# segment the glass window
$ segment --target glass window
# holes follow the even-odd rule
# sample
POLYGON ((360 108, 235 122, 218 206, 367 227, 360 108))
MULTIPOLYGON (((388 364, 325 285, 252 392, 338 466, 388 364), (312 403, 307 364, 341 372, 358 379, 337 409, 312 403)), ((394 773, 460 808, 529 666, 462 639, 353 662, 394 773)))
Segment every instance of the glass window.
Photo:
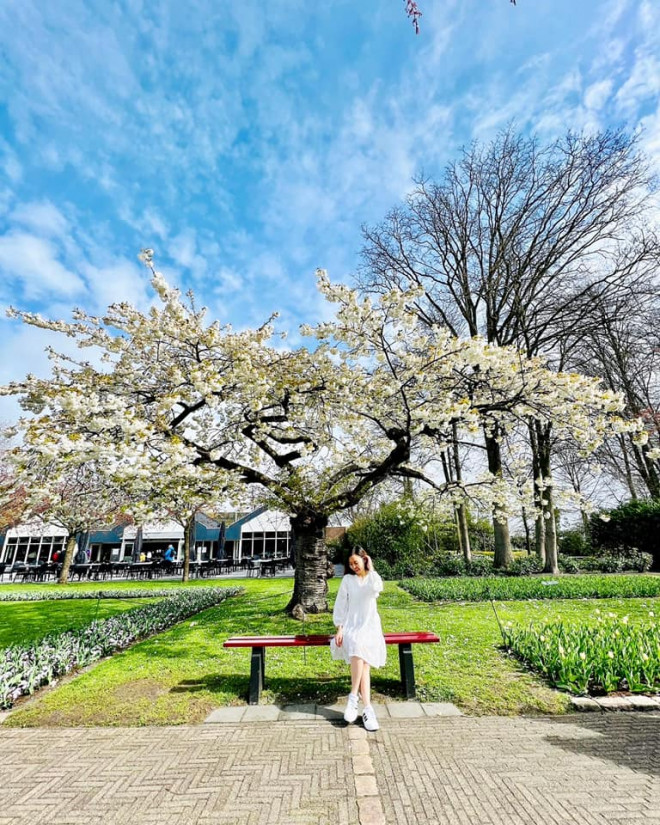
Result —
POLYGON ((28 541, 24 539, 18 541, 18 543, 15 561, 16 562, 24 563, 26 559, 28 550, 28 541))
POLYGON ((27 561, 28 564, 36 564, 39 549, 40 541, 40 537, 31 537, 28 544, 27 561))
POLYGON ((17 543, 17 538, 11 538, 7 539, 4 550, 4 555, 1 561, 8 563, 12 563, 17 543))
POLYGON ((289 552, 288 545, 288 541, 287 537, 278 537, 277 542, 277 557, 287 557, 289 552))

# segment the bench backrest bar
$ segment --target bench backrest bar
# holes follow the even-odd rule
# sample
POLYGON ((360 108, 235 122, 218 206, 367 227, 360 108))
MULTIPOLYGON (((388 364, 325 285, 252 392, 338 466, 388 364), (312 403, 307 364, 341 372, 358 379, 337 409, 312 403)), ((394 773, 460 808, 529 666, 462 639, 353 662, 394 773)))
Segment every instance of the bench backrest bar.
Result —
MULTIPOLYGON (((233 637, 224 642, 223 647, 234 647, 238 648, 253 647, 272 647, 321 646, 328 645, 334 635, 318 635, 272 636, 249 636, 233 637)), ((436 634, 428 632, 402 632, 398 633, 384 633, 386 644, 427 643, 433 643, 441 641, 436 634)))

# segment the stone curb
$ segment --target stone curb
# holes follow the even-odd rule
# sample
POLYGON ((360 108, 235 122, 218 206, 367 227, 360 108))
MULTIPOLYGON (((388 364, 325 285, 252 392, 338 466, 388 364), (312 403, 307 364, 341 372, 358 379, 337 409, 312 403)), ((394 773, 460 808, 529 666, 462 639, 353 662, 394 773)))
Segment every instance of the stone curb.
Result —
MULTIPOLYGON (((318 721, 324 719, 330 721, 343 721, 344 703, 328 705, 307 704, 287 705, 282 707, 271 705, 234 706, 216 709, 204 720, 204 724, 240 723, 274 721, 280 722, 293 721, 318 721)), ((381 704, 373 703, 374 709, 380 721, 391 719, 407 719, 435 717, 454 717, 463 715, 457 707, 450 703, 386 702, 381 704)))
POLYGON ((655 697, 643 695, 625 696, 583 697, 571 697, 571 705, 576 710, 582 712, 622 711, 626 712, 635 711, 660 711, 660 697, 655 697))

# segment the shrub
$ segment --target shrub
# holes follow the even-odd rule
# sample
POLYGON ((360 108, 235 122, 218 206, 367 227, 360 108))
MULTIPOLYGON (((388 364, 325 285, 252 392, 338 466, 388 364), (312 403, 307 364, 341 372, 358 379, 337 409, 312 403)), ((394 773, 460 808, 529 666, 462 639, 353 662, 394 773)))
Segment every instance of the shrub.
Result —
POLYGON ((578 556, 585 556, 590 554, 590 542, 585 536, 583 530, 564 530, 559 537, 559 551, 561 555, 578 556))
MULTIPOLYGON (((575 559, 570 557, 559 557, 558 564, 559 568, 563 573, 570 574, 576 574, 581 572, 582 567, 575 559)), ((538 567, 541 567, 540 562, 538 567)))
POLYGON ((463 557, 456 554, 444 555, 434 560, 433 569, 433 575, 441 577, 468 575, 468 568, 463 557))
POLYGON ((503 574, 513 576, 529 575, 542 572, 543 566, 542 562, 535 556, 525 556, 515 559, 507 569, 502 571, 503 574))
POLYGON ((613 555, 634 549, 653 555, 653 570, 660 570, 660 500, 638 500, 625 503, 607 513, 608 520, 604 521, 599 515, 594 515, 591 520, 591 533, 594 546, 603 548, 613 555))
POLYGON ((10 707, 19 696, 29 694, 60 676, 87 665, 107 655, 127 647, 137 640, 162 631, 188 617, 218 604, 227 598, 241 592, 240 588, 200 588, 172 591, 162 600, 91 624, 85 628, 47 636, 34 645, 8 647, 0 653, 0 708, 10 707))
POLYGON ((660 596, 660 577, 639 575, 629 576, 606 576, 584 575, 575 577, 560 576, 552 578, 545 576, 523 577, 459 577, 440 579, 417 578, 399 581, 400 586, 422 601, 484 601, 492 598, 499 601, 535 599, 568 598, 612 598, 647 597, 660 596))
POLYGON ((509 625, 502 630, 507 646, 533 669, 543 674, 552 685, 575 694, 594 693, 609 693, 619 690, 627 690, 635 693, 660 690, 660 627, 650 612, 650 621, 631 625, 625 616, 620 619, 613 613, 602 615, 597 611, 596 624, 567 625, 560 621, 519 629, 509 625))
POLYGON ((401 576, 431 574, 434 558, 439 554, 457 549, 458 540, 454 523, 438 519, 429 511, 412 499, 405 497, 401 500, 382 505, 373 516, 357 519, 343 536, 344 556, 357 546, 363 547, 369 555, 373 557, 378 570, 391 575, 401 576))

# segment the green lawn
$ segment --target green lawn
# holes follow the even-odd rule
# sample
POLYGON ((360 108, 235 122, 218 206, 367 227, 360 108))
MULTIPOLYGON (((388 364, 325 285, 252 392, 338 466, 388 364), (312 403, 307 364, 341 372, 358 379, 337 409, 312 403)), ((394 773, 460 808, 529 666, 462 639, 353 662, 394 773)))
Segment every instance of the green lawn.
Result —
POLYGON ((0 649, 13 644, 25 644, 36 641, 50 633, 55 633, 86 626, 97 618, 102 619, 147 603, 147 599, 135 599, 113 600, 108 599, 99 601, 91 600, 39 601, 31 602, 0 602, 0 649))
MULTIPOLYGON (((233 582, 246 588, 246 595, 233 598, 104 662, 25 703, 20 703, 4 724, 19 726, 126 725, 199 723, 216 706, 245 704, 249 673, 249 650, 223 650, 222 643, 229 635, 302 632, 301 624, 282 615, 291 587, 290 580, 240 580, 233 582)), ((419 699, 426 701, 452 701, 469 714, 503 714, 564 713, 568 707, 568 697, 549 688, 499 648, 500 635, 490 603, 436 605, 417 602, 394 583, 387 583, 379 604, 385 630, 433 630, 440 636, 441 644, 416 646, 415 661, 419 699)), ((262 701, 280 704, 305 701, 332 702, 346 695, 349 686, 347 666, 331 660, 328 648, 267 650, 266 658, 266 689, 262 701)), ((649 610, 660 611, 660 598, 496 603, 501 622, 521 623, 560 615, 565 619, 588 619, 599 609, 635 616, 646 616, 649 610)), ((375 699, 401 698, 396 647, 388 648, 388 665, 373 675, 375 699)), ((332 632, 331 616, 312 617, 304 626, 305 632, 332 632)), ((332 599, 339 581, 330 582, 332 599)))
MULTIPOLYGON (((165 580, 161 579, 145 580, 116 581, 108 580, 88 582, 89 581, 70 583, 64 586, 69 591, 93 592, 115 590, 139 590, 162 589, 186 587, 193 587, 224 586, 225 579, 195 579, 184 585, 179 580, 165 580)), ((62 592, 63 586, 54 583, 40 584, 29 583, 31 584, 1 584, 0 589, 0 594, 33 592, 42 594, 62 592)))

